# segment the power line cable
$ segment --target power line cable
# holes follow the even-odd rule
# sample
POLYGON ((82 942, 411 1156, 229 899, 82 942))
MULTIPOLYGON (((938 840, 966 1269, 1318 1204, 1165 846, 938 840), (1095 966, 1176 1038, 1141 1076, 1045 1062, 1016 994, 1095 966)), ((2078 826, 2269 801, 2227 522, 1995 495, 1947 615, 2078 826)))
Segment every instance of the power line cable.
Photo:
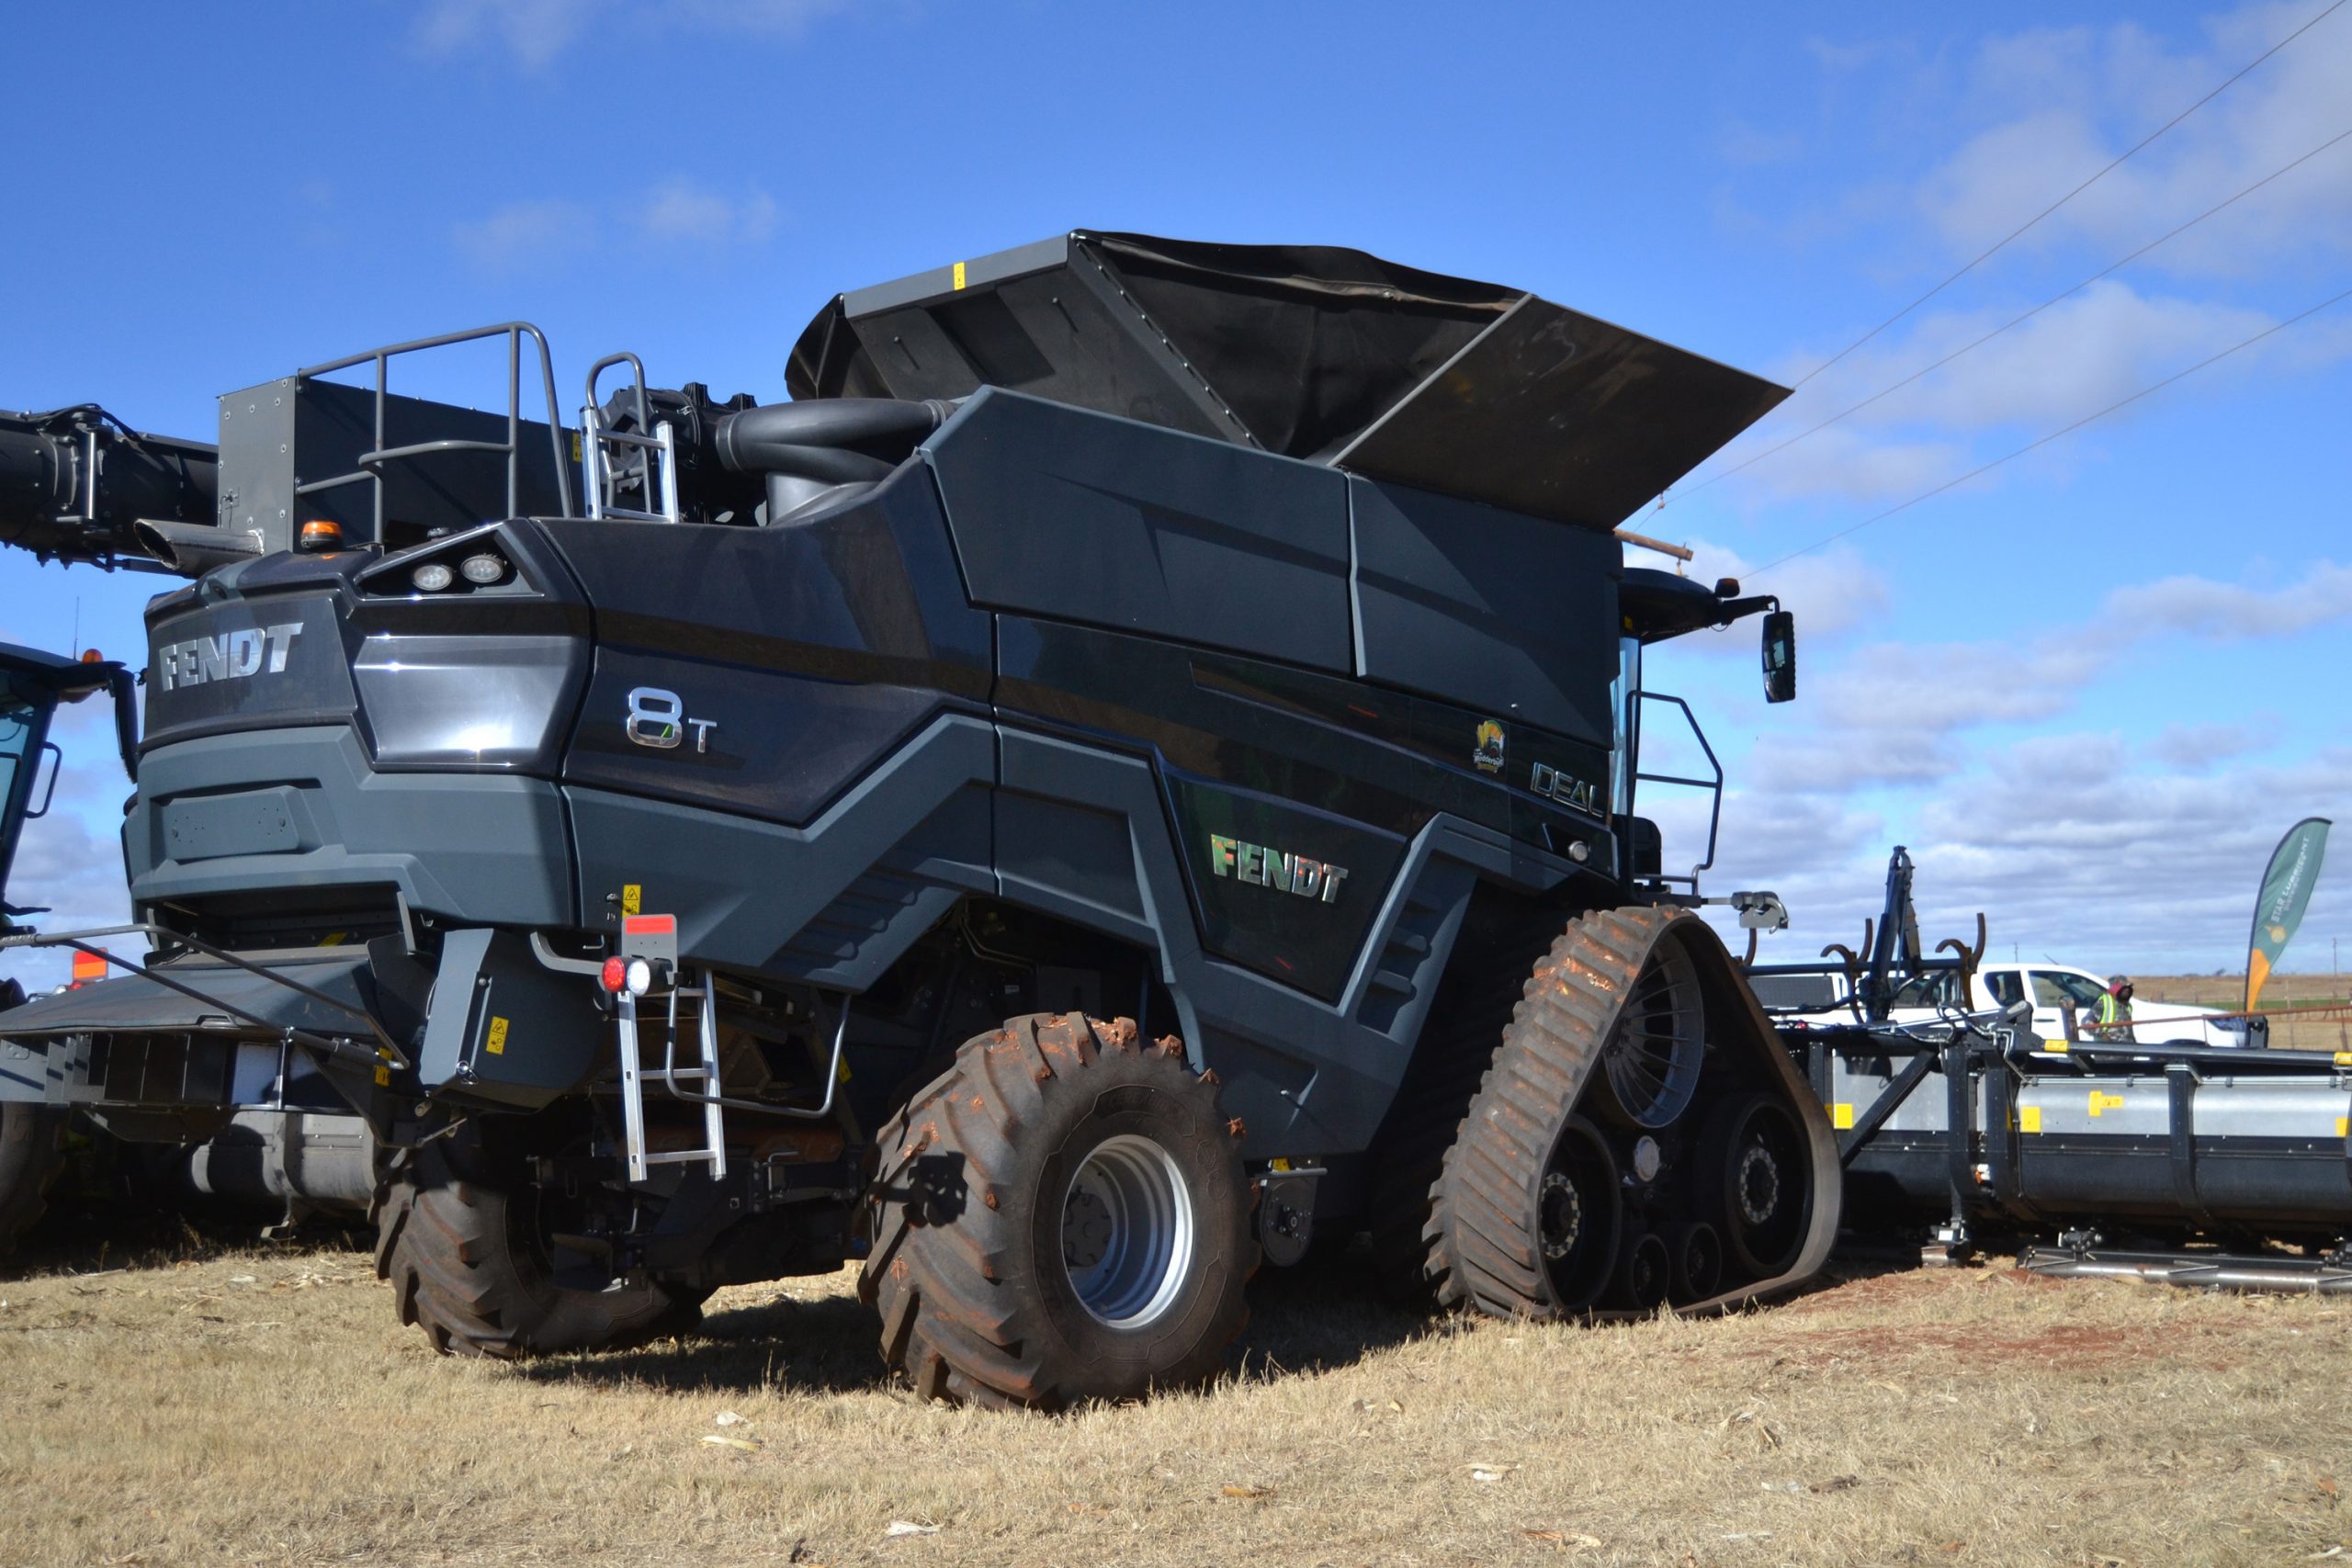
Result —
POLYGON ((2118 401, 1883 511, 1793 550, 1747 574, 1750 581, 1781 565, 1849 536, 1988 472, 2123 409, 2197 372, 2217 363, 2351 297, 2352 288, 2347 288, 2171 375, 2139 389, 2118 401))
POLYGON ((2030 219, 1799 379, 1794 385, 1800 388, 1894 324, 2030 230, 2210 102, 2346 4, 2347 0, 2334 0, 2325 8, 2202 96, 2159 127, 2030 219))
POLYGON ((2352 129, 2348 129, 2087 277, 1928 365, 1862 400, 1675 495, 1661 499, 1661 507, 1684 499, 1770 457, 1909 386, 2119 270, 2335 146, 2352 138, 2352 129))

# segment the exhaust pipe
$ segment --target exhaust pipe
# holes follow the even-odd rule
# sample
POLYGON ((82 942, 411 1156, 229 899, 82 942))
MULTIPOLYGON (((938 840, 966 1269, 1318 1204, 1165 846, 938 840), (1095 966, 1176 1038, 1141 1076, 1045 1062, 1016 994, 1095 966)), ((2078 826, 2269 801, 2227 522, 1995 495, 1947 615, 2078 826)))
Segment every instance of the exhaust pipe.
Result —
POLYGON ((214 569, 264 554, 264 547, 259 531, 231 532, 214 525, 141 518, 132 523, 132 536, 142 550, 174 573, 197 579, 214 569))

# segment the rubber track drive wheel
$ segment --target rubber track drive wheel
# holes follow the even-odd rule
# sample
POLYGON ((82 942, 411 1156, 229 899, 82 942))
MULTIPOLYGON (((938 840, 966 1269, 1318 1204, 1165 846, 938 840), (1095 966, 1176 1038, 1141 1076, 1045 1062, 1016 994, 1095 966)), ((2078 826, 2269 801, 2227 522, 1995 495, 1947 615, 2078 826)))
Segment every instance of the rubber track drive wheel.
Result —
POLYGON ((964 1044, 951 1066, 880 1134, 881 1165, 867 1212, 873 1247, 861 1275, 861 1296, 880 1311, 884 1359, 907 1373, 921 1396, 996 1406, 1054 1408, 1208 1382, 1248 1318, 1244 1287, 1259 1263, 1237 1123, 1220 1114, 1213 1074, 1193 1074, 1173 1037, 1144 1047, 1131 1020, 1097 1021, 1077 1013, 1021 1016, 964 1044))
POLYGON ((1377 1286, 1393 1303, 1409 1310, 1429 1311, 1438 1304, 1427 1269, 1430 1249, 1425 1235, 1443 1161, 1510 1023, 1531 970, 1557 934, 1557 914, 1519 920, 1498 933, 1464 931, 1399 1089, 1374 1143, 1368 1163, 1374 1175, 1364 1223, 1377 1286))
POLYGON ((537 1194, 523 1158, 504 1151, 477 1119, 439 1139, 390 1155, 374 1207, 378 1229, 377 1272, 395 1286, 400 1321, 421 1327, 437 1352, 517 1359, 539 1354, 620 1348, 691 1330, 699 1318, 699 1300, 652 1282, 631 1282, 605 1292, 556 1285, 538 1222, 537 1194))
POLYGON ((0 1258, 10 1254, 18 1240, 45 1213, 48 1193, 66 1162, 65 1135, 70 1118, 67 1112, 44 1106, 17 1102, 0 1103, 0 1258))
POLYGON ((1614 1253, 1618 1199, 1614 1180, 1591 1179, 1577 1157, 1597 1145, 1587 1123, 1573 1114, 1635 981, 1677 911, 1630 908, 1592 912, 1571 922, 1525 982, 1524 993, 1453 1145, 1448 1150, 1428 1226, 1429 1267, 1440 1302, 1504 1316, 1558 1317, 1587 1309, 1601 1292, 1611 1271, 1585 1254, 1602 1240, 1614 1253))

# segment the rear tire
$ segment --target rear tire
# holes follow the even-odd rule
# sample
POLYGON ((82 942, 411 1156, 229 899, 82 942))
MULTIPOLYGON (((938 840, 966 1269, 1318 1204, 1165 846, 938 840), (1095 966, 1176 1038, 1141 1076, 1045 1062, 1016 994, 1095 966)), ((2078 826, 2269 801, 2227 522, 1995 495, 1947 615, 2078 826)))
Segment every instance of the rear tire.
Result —
POLYGON ((45 1106, 21 1102, 0 1103, 0 1257, 7 1257, 20 1238, 45 1214, 49 1192, 66 1162, 65 1136, 71 1113, 45 1106))
POLYGON ((379 1189, 377 1271, 395 1286, 400 1321, 419 1327, 439 1353, 516 1359, 541 1354, 621 1348, 691 1330, 699 1320, 699 1299, 652 1282, 623 1282, 602 1292, 557 1285, 539 1218, 538 1193, 523 1158, 477 1120, 424 1145, 393 1152, 379 1189))
POLYGON ((956 1062, 881 1133, 882 1169, 867 1202, 873 1247, 861 1274, 861 1295, 881 1314, 883 1356, 926 1398, 1046 1409, 1205 1382, 1222 1368, 1226 1347, 1248 1321, 1244 1289, 1259 1260, 1236 1124, 1220 1115, 1213 1075, 1192 1073, 1175 1039, 1144 1047, 1131 1020, 1102 1021, 1073 1013, 1019 1017, 964 1045, 956 1062))

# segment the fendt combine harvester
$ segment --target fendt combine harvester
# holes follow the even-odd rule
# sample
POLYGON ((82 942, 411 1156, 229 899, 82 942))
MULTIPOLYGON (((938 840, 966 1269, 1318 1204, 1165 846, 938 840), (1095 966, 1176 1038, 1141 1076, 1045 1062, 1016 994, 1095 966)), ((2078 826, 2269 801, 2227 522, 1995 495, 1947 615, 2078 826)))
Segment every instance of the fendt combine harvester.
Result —
POLYGON ((145 732, 124 839, 144 970, 10 1014, 0 1095, 85 1109, 121 1136, 194 1144, 314 1073, 334 1085, 381 1145, 379 1265, 436 1347, 502 1355, 609 1345, 684 1325, 718 1284, 863 1265, 887 1355, 929 1393, 1044 1405, 1203 1378, 1218 1366, 1261 1256, 1293 1262, 1317 1230, 1370 1229, 1400 1280, 1492 1312, 1550 1315, 1747 1301, 1810 1276, 1831 1247, 1840 1199, 1830 1124, 1634 804, 1646 643, 1764 612, 1768 694, 1793 691, 1792 630, 1775 603, 1623 565, 1614 525, 1785 395, 1765 382, 1524 294, 1328 249, 1221 247, 1084 232, 838 298, 797 344, 784 406, 650 388, 633 355, 598 363, 577 430, 561 426, 545 342, 523 324, 372 351, 223 397, 218 450, 130 434, 85 408, 0 431, 6 528, 45 557, 162 565, 194 581, 150 604, 145 732), (409 353, 480 337, 505 340, 510 406, 484 414, 388 390, 409 353), (548 419, 524 418, 526 379, 543 384, 548 419))

